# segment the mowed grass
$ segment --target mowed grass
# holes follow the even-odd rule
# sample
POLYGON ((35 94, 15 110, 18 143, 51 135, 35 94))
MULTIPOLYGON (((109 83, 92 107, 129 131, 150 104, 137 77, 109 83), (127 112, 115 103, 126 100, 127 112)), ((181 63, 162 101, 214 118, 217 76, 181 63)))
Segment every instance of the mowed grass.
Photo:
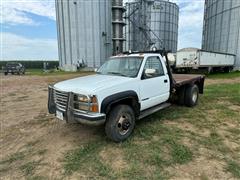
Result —
MULTIPOLYGON (((216 84, 206 86, 205 93, 200 99, 198 106, 191 108, 174 105, 169 108, 154 114, 136 123, 136 127, 133 134, 127 141, 117 144, 107 139, 104 132, 104 127, 98 127, 94 133, 96 138, 91 138, 91 141, 76 143, 73 149, 62 154, 57 160, 61 167, 58 173, 57 179, 169 179, 173 178, 182 179, 218 179, 219 176, 213 177, 217 170, 222 172, 220 174, 222 179, 229 179, 231 178, 240 179, 240 91, 240 82, 233 84, 216 84), (206 165, 210 172, 206 172, 206 165), (211 161, 218 162, 212 164, 211 161), (205 160, 200 162, 199 159, 205 160)), ((49 150, 44 148, 40 149, 37 145, 42 139, 38 139, 27 143, 17 152, 6 157, 2 157, 0 161, 0 177, 16 172, 26 179, 52 179, 52 175, 40 173, 41 169, 49 165, 46 160, 49 150)), ((47 126, 52 119, 41 114, 36 118, 41 119, 42 126, 47 126)), ((227 76, 232 76, 231 73, 227 76)))
MULTIPOLYGON (((38 141, 33 141, 28 143, 24 146, 17 152, 1 159, 0 162, 0 176, 1 178, 1 174, 7 174, 11 175, 12 172, 15 172, 20 171, 26 179, 40 179, 39 177, 35 178, 34 174, 38 168, 39 169, 46 164, 42 163, 43 158, 41 157, 45 155, 45 154, 47 150, 38 148, 36 149, 33 147, 40 141, 36 140, 38 141), (37 158, 39 160, 31 160, 37 158)), ((45 179, 47 178, 43 178, 41 179, 45 179)))
POLYGON ((224 79, 235 78, 240 77, 240 71, 233 71, 235 72, 225 73, 214 73, 207 75, 208 78, 213 79, 224 79))
MULTIPOLYGON (((138 122, 132 136, 125 142, 118 144, 112 142, 107 139, 102 131, 99 136, 95 141, 89 142, 73 150, 66 153, 63 159, 63 167, 65 171, 64 177, 70 177, 73 175, 81 177, 115 179, 168 179, 172 177, 177 176, 174 170, 170 170, 182 165, 188 165, 191 169, 191 164, 199 157, 203 156, 209 160, 213 159, 222 163, 223 172, 230 173, 232 177, 240 178, 240 150, 239 146, 235 149, 228 144, 231 143, 240 143, 240 137, 239 133, 240 123, 239 113, 240 99, 240 83, 235 84, 228 84, 210 85, 206 87, 205 93, 200 99, 199 105, 194 108, 181 107, 175 105, 165 110, 161 111, 138 122), (206 149, 210 154, 204 154, 198 149, 206 149)), ((208 179, 207 174, 200 176, 208 179)))
POLYGON ((51 75, 49 76, 62 75, 73 75, 77 74, 75 75, 79 74, 84 75, 93 74, 94 72, 81 71, 75 72, 69 72, 58 70, 59 71, 55 70, 51 70, 44 72, 43 69, 27 69, 26 71, 26 75, 32 75, 43 76, 47 76, 51 75))

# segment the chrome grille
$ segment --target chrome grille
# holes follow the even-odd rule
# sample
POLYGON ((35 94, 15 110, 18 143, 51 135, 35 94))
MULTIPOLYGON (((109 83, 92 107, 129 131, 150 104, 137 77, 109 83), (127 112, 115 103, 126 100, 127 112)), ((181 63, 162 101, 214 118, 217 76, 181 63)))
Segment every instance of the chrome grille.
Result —
POLYGON ((66 109, 68 98, 68 93, 56 90, 54 90, 54 101, 57 106, 60 110, 65 111, 66 109))

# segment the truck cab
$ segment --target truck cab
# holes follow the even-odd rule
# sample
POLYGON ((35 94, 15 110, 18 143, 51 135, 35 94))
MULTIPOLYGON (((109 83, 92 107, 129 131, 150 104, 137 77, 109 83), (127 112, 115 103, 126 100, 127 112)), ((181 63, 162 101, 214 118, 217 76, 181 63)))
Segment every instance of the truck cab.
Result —
POLYGON ((128 54, 122 54, 112 57, 102 65, 94 75, 83 77, 73 79, 57 83, 49 87, 49 98, 48 105, 50 113, 55 114, 57 118, 69 122, 78 122, 83 124, 94 125, 105 124, 105 131, 108 137, 114 141, 119 142, 124 140, 131 135, 135 125, 135 121, 151 114, 159 110, 170 106, 170 97, 178 94, 177 91, 182 97, 178 99, 185 98, 186 89, 191 95, 190 100, 183 100, 187 106, 194 106, 197 104, 199 93, 203 93, 204 76, 192 77, 190 82, 188 77, 188 82, 181 81, 181 85, 175 82, 172 75, 166 60, 167 56, 164 59, 162 55, 158 53, 132 53, 128 54))

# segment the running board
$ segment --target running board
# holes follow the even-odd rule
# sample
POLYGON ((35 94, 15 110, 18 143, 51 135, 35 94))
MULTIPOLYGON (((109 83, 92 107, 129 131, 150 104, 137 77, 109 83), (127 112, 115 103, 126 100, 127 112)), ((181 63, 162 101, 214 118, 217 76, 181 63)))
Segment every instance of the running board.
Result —
POLYGON ((146 110, 142 111, 140 114, 139 118, 137 119, 141 119, 146 117, 154 113, 158 112, 158 111, 166 108, 172 105, 169 103, 164 103, 159 105, 158 105, 146 110))

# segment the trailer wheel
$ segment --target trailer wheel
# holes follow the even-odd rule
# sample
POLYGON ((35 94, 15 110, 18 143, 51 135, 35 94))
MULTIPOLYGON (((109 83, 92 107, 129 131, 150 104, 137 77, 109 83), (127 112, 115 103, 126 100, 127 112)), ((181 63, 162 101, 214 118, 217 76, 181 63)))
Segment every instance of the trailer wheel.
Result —
POLYGON ((197 105, 199 96, 199 89, 197 85, 194 85, 186 87, 185 96, 185 105, 189 107, 193 107, 193 106, 197 105))
POLYGON ((230 73, 230 67, 224 67, 223 71, 225 72, 223 73, 230 73))
POLYGON ((120 142, 125 140, 132 134, 135 124, 135 117, 133 109, 130 106, 126 105, 117 105, 111 110, 108 116, 105 126, 105 130, 107 137, 116 142, 120 142))

